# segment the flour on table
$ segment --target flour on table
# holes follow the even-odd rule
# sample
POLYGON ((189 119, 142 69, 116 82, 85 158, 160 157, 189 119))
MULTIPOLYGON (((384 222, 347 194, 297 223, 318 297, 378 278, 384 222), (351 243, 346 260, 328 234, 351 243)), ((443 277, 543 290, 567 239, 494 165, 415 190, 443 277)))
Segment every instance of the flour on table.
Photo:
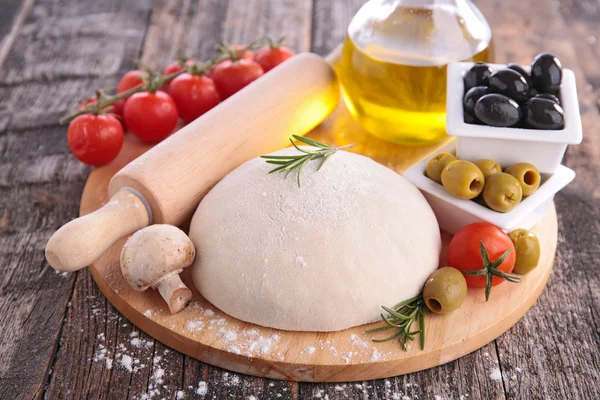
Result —
POLYGON ((191 332, 199 332, 201 331, 204 324, 204 321, 200 319, 196 319, 198 320, 191 320, 186 322, 186 329, 191 332))
POLYGON ((128 355, 122 355, 122 356, 119 362, 121 366, 123 366, 127 371, 132 372, 133 370, 133 362, 132 358, 128 355))
POLYGON ((500 370, 497 367, 490 372, 489 377, 491 380, 498 381, 502 379, 502 375, 500 370))
POLYGON ((198 386, 195 392, 199 395, 202 396, 206 395, 208 391, 208 387, 206 382, 202 381, 201 380, 198 384, 198 386))

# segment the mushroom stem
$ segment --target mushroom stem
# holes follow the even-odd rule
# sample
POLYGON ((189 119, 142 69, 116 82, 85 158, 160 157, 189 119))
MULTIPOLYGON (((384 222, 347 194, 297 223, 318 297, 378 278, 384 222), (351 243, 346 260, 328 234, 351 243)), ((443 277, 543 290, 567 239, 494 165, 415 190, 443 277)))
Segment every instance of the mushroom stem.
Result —
POLYGON ((178 313, 188 306, 192 299, 192 294, 191 290, 187 288, 180 278, 179 273, 174 273, 162 279, 157 285, 157 288, 163 298, 167 303, 172 314, 178 313))

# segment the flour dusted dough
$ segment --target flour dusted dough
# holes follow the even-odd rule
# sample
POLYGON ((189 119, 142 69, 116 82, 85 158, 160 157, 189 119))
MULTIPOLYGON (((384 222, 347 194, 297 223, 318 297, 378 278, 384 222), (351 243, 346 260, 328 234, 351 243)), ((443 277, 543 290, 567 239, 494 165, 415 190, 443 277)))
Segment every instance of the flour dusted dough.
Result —
MULTIPOLYGON (((230 173, 209 192, 198 207, 191 224, 190 236, 196 248, 197 256, 193 269, 193 281, 203 297, 228 314, 244 321, 279 329, 305 331, 335 331, 367 323, 380 319, 381 305, 390 306, 418 294, 427 278, 438 266, 441 241, 438 224, 432 210, 417 188, 395 172, 364 156, 340 151, 330 158, 321 171, 316 171, 321 161, 310 162, 303 170, 300 189, 297 184, 295 170, 285 181, 282 173, 267 174, 273 167, 261 159, 253 159, 230 173)), ((298 152, 292 148, 278 153, 298 152)))

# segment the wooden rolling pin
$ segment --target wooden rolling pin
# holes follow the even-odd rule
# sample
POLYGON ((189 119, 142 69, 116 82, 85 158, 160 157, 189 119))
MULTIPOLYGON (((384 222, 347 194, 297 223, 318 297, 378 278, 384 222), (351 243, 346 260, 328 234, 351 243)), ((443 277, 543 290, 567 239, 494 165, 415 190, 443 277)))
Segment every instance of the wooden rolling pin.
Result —
POLYGON ((321 122, 336 107, 339 100, 339 88, 333 69, 323 58, 311 53, 303 53, 292 58, 268 73, 130 163, 113 176, 109 185, 110 201, 97 211, 67 223, 51 237, 46 247, 46 259, 53 268, 60 271, 73 271, 86 267, 97 259, 118 240, 152 223, 180 225, 190 217, 205 194, 228 173, 249 159, 286 147, 292 134, 304 135, 321 122))

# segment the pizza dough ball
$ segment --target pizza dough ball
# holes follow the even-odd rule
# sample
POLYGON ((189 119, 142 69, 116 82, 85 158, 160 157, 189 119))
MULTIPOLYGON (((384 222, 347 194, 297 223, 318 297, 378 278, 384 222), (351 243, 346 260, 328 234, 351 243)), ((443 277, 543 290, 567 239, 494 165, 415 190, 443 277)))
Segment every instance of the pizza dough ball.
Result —
MULTIPOLYGON (((303 331, 335 331, 379 320, 382 305, 391 306, 418 294, 427 278, 438 266, 441 243, 440 231, 434 213, 418 189, 402 176, 366 157, 338 150, 318 172, 321 160, 311 161, 302 171, 300 188, 294 170, 286 180, 281 173, 268 173, 274 167, 258 157, 244 164, 229 174, 205 196, 194 215, 189 234, 198 252, 193 269, 194 283, 203 297, 228 314, 243 321, 277 329, 303 331)), ((275 154, 298 153, 294 148, 281 151, 275 154)))

